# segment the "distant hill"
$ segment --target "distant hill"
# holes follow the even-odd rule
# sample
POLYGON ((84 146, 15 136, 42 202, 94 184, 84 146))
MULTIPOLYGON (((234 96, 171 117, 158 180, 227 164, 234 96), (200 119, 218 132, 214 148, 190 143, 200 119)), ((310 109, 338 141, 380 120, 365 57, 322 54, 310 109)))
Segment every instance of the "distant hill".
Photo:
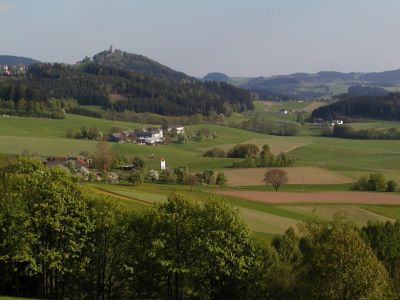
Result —
POLYGON ((395 92, 400 91, 400 69, 397 70, 373 73, 346 73, 330 71, 322 71, 314 74, 302 73, 267 77, 239 78, 230 77, 223 80, 238 87, 246 89, 256 94, 262 99, 280 100, 295 99, 307 99, 331 97, 335 95, 346 93, 352 88, 350 93, 360 95, 384 95, 390 92, 395 92), (358 88, 363 85, 363 89, 358 88))
POLYGON ((195 78, 169 68, 155 61, 143 56, 117 50, 113 51, 104 51, 97 54, 92 58, 86 58, 74 65, 70 65, 58 63, 40 63, 32 64, 26 74, 22 77, 4 76, 0 79, 0 98, 4 100, 14 100, 16 109, 19 100, 23 98, 29 102, 28 107, 35 107, 31 102, 39 102, 45 99, 76 99, 79 105, 94 105, 102 107, 105 111, 120 112, 148 112, 163 115, 173 115, 178 116, 198 114, 207 115, 211 113, 224 113, 241 112, 254 107, 250 93, 245 90, 223 82, 204 82, 195 78))
POLYGON ((14 56, 8 55, 0 55, 0 65, 7 65, 11 66, 22 65, 28 66, 35 63, 36 63, 40 62, 31 58, 14 56))
POLYGON ((210 73, 205 76, 204 76, 203 80, 206 81, 215 81, 228 82, 229 80, 229 76, 223 73, 215 72, 211 73, 210 73))

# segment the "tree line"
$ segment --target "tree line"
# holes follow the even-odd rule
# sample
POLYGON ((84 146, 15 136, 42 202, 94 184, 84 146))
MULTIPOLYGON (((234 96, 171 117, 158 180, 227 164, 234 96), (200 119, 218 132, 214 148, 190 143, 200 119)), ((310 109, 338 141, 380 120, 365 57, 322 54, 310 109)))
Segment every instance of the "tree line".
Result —
POLYGON ((339 119, 345 116, 350 117, 359 117, 389 120, 400 120, 400 93, 391 93, 384 96, 354 96, 345 94, 338 96, 338 101, 326 106, 320 107, 314 110, 311 116, 312 119, 317 118, 322 118, 326 120, 339 119))
POLYGON ((348 125, 336 125, 333 127, 327 127, 322 129, 321 135, 334 137, 354 139, 363 139, 386 140, 396 140, 400 139, 400 131, 396 128, 383 129, 371 128, 365 128, 357 130, 348 125))
POLYGON ((372 223, 360 229, 339 216, 328 222, 310 219, 301 225, 298 232, 290 228, 282 235, 276 235, 270 243, 258 241, 240 217, 239 212, 221 199, 210 196, 194 198, 189 193, 172 194, 167 201, 145 211, 136 211, 112 199, 87 193, 75 178, 59 168, 48 169, 36 160, 19 159, 2 164, 0 172, 0 288, 0 294, 51 299, 283 299, 395 299, 399 292, 400 234, 400 223, 372 223))

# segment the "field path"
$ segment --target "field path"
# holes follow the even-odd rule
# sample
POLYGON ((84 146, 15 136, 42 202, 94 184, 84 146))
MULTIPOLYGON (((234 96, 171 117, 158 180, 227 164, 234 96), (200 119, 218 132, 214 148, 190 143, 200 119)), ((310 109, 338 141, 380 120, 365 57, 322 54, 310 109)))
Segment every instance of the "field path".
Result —
POLYGON ((250 191, 222 191, 217 194, 232 196, 249 200, 272 204, 289 203, 331 203, 366 204, 377 204, 400 205, 400 195, 395 194, 368 192, 326 192, 304 193, 273 192, 250 191))

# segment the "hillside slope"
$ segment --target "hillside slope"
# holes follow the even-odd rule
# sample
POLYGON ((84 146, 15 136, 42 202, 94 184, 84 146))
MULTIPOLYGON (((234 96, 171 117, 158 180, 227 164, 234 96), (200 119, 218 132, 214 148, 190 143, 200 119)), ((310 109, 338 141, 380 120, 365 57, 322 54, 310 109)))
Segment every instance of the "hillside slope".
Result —
POLYGON ((17 109, 18 102, 22 97, 30 101, 41 101, 45 98, 52 99, 76 99, 80 105, 95 105, 107 110, 119 112, 131 111, 136 112, 149 112, 164 115, 191 115, 197 113, 207 115, 212 112, 219 113, 241 112, 253 108, 250 92, 223 82, 203 82, 187 75, 171 69, 143 56, 118 51, 104 51, 94 56, 93 60, 88 58, 75 65, 40 63, 31 65, 25 77, 4 78, 0 80, 0 91, 2 91, 2 99, 15 101, 14 108, 10 108, 10 103, 6 103, 9 110, 17 109), (41 99, 33 97, 31 92, 25 95, 14 91, 20 91, 22 86, 25 91, 34 91, 41 99))
POLYGON ((13 66, 20 65, 24 65, 28 66, 35 63, 38 63, 38 61, 31 58, 23 57, 8 55, 0 55, 0 65, 6 65, 13 66))

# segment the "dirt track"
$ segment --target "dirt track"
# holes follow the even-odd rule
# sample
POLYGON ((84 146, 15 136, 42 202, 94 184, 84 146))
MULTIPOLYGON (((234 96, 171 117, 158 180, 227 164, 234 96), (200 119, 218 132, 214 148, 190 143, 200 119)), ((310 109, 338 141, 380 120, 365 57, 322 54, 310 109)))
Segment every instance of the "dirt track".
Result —
POLYGON ((379 204, 400 205, 400 195, 383 193, 365 192, 326 192, 304 193, 271 192, 249 191, 222 191, 224 192, 219 192, 219 194, 232 196, 259 202, 275 204, 288 203, 341 203, 364 204, 379 204))

